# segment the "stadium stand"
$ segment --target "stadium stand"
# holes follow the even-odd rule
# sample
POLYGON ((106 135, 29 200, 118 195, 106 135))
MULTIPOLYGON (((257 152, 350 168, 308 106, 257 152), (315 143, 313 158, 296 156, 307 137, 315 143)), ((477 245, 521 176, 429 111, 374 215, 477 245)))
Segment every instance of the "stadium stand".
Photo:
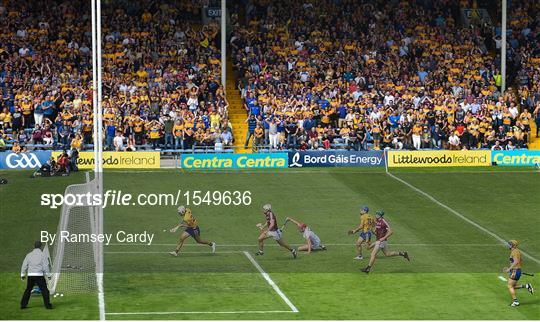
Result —
MULTIPOLYGON (((538 131, 540 123, 540 19, 535 13, 539 12, 540 8, 538 1, 528 1, 510 1, 508 25, 508 53, 509 59, 513 73, 511 76, 517 87, 517 91, 521 112, 520 117, 527 127, 531 127, 531 136, 530 149, 540 149, 540 140, 538 137, 538 131)), ((495 31, 500 35, 500 30, 495 31)))
MULTIPOLYGON (((109 150, 160 149, 164 151, 184 151, 231 150, 234 144, 237 152, 276 149, 469 149, 492 148, 497 140, 503 148, 539 147, 533 119, 540 117, 538 31, 538 17, 531 17, 536 1, 512 2, 509 44, 509 81, 518 86, 501 94, 500 58, 496 57, 497 27, 491 40, 481 28, 464 27, 459 21, 459 9, 470 5, 468 1, 446 0, 391 1, 315 0, 303 4, 293 1, 248 0, 246 7, 236 5, 232 12, 227 85, 220 84, 219 25, 212 23, 200 25, 201 8, 211 1, 122 1, 106 2, 103 8, 104 143, 109 150), (248 136, 250 149, 242 148, 248 136), (248 120, 248 114, 254 114, 255 120, 248 120)), ((8 2, 0 6, 0 15, 7 18, 0 32, 0 149, 88 149, 93 147, 91 101, 91 52, 89 6, 82 0, 68 2, 46 1, 8 2)))
POLYGON ((235 29, 231 42, 234 52, 233 59, 246 109, 256 116, 265 129, 266 142, 272 147, 305 149, 322 148, 377 149, 387 147, 399 149, 439 148, 462 149, 490 148, 499 140, 503 147, 526 147, 528 133, 517 108, 513 91, 500 94, 501 74, 485 45, 486 40, 480 30, 461 27, 456 21, 460 3, 456 1, 338 1, 318 0, 303 4, 287 1, 253 0, 248 8, 246 24, 235 29), (441 11, 443 3, 449 10, 441 11))
MULTIPOLYGON (((232 138, 227 110, 228 106, 220 80, 220 54, 215 45, 219 42, 219 27, 214 22, 203 26, 197 23, 200 19, 201 1, 158 2, 146 1, 108 1, 102 8, 104 119, 105 146, 111 150, 160 148, 191 150, 195 147, 205 149, 223 148, 232 144, 232 138)), ((86 1, 61 2, 48 0, 26 2, 8 1, 0 13, 8 18, 0 34, 0 86, 2 93, 0 120, 4 148, 11 148, 16 141, 22 147, 35 148, 92 148, 91 38, 90 7, 86 1)))

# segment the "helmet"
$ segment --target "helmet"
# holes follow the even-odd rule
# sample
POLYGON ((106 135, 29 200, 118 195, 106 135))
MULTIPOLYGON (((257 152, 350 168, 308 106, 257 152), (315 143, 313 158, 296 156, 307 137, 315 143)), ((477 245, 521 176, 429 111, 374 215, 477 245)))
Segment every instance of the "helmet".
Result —
POLYGON ((264 212, 267 212, 271 210, 272 209, 271 204, 264 204, 262 208, 264 212))
POLYGON ((365 212, 365 213, 369 212, 369 207, 366 205, 365 205, 361 207, 361 211, 365 212))
POLYGON ((384 214, 384 210, 380 210, 376 211, 376 216, 379 217, 383 217, 385 213, 384 214))
POLYGON ((298 225, 299 230, 302 232, 304 232, 307 227, 307 225, 303 223, 299 224, 301 225, 298 225))
POLYGON ((178 209, 178 213, 182 215, 185 214, 186 210, 186 207, 184 206, 179 206, 178 209))

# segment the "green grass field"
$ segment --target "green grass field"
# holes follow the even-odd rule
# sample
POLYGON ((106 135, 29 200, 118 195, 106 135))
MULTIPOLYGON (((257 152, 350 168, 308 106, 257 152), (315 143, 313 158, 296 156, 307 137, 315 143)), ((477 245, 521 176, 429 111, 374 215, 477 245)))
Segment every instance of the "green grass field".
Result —
MULTIPOLYGON (((491 319, 540 319, 540 297, 519 289, 520 308, 507 307, 510 301, 505 282, 499 280, 501 269, 507 265, 508 250, 494 237, 378 169, 335 169, 192 172, 165 170, 151 172, 105 171, 105 188, 135 194, 203 190, 250 190, 253 202, 248 206, 191 206, 200 223, 202 237, 217 241, 217 254, 211 255, 207 246, 197 246, 190 239, 179 258, 166 254, 173 249, 177 235, 162 231, 177 223, 176 206, 142 206, 108 207, 104 209, 105 231, 147 232, 156 234, 152 245, 105 245, 104 264, 105 310, 107 319, 491 319), (268 282, 248 256, 256 251, 257 223, 263 221, 260 206, 271 202, 281 224, 286 216, 292 216, 306 222, 328 246, 328 251, 300 255, 296 261, 269 239, 263 256, 251 256, 298 312, 293 312, 291 308, 268 282), (409 251, 413 260, 408 262, 399 257, 378 259, 371 275, 359 272, 367 260, 355 261, 354 237, 345 232, 358 224, 358 206, 368 204, 373 211, 384 207, 387 219, 395 232, 390 241, 391 249, 409 251)), ((391 173, 503 239, 520 239, 522 250, 534 258, 524 258, 524 272, 540 273, 539 203, 540 189, 540 173, 531 169, 501 168, 475 168, 471 169, 418 169, 396 170, 391 173)), ((62 193, 67 185, 84 182, 84 173, 79 173, 66 177, 30 179, 30 172, 4 172, 0 175, 10 180, 8 185, 0 186, 1 238, 0 308, 3 319, 99 319, 97 294, 69 294, 53 299, 54 311, 44 310, 40 296, 32 296, 29 309, 21 311, 18 306, 25 284, 19 280, 20 263, 41 230, 56 232, 60 211, 40 206, 40 193, 62 193)), ((287 225, 283 238, 296 245, 303 241, 294 225, 287 225)), ((540 288, 540 278, 523 276, 521 282, 531 282, 540 288)))

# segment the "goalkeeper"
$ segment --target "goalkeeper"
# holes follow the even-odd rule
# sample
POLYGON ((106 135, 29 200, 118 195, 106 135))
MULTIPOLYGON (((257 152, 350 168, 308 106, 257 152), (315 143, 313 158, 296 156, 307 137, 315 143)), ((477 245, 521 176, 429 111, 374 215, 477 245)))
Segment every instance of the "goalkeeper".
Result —
POLYGON ((180 228, 185 228, 185 230, 180 236, 176 246, 175 250, 170 252, 169 255, 177 256, 181 249, 185 240, 189 237, 193 237, 198 244, 204 244, 210 246, 212 249, 212 253, 215 253, 216 246, 215 242, 207 241, 202 240, 200 236, 200 230, 197 219, 193 215, 190 209, 183 206, 178 207, 178 213, 182 218, 181 222, 174 227, 170 229, 170 233, 174 233, 180 228))

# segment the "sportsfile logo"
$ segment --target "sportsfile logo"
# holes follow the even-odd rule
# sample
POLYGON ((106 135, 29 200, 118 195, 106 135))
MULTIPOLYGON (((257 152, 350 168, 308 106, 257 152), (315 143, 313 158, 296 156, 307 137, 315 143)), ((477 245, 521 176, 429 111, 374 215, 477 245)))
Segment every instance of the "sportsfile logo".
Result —
POLYGON ((394 167, 408 167, 451 166, 489 166, 491 163, 490 151, 390 151, 389 166, 394 167))
POLYGON ((35 154, 31 153, 15 154, 17 153, 9 153, 6 158, 6 164, 8 168, 13 169, 32 169, 41 167, 42 165, 39 159, 35 154))

